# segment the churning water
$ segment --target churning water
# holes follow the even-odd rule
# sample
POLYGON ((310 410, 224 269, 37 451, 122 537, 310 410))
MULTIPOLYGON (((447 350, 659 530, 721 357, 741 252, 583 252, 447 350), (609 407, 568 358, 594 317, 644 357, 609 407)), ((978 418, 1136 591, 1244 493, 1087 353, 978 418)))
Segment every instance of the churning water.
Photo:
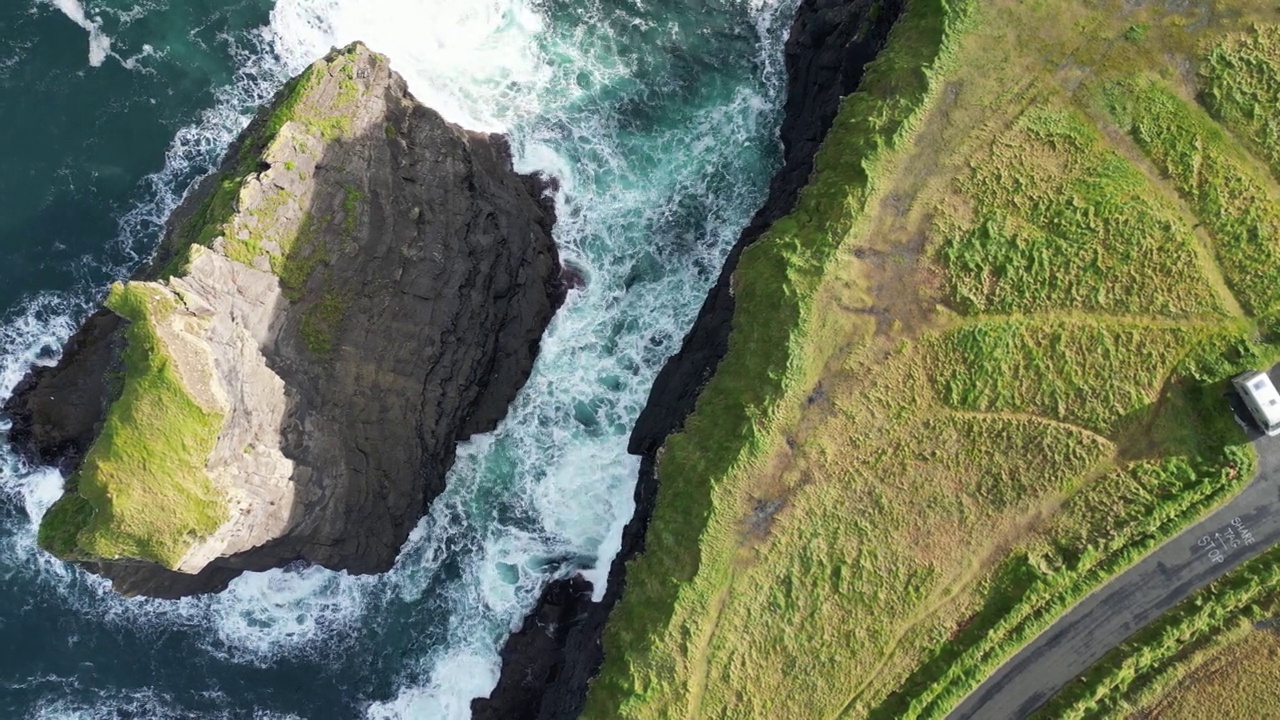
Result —
POLYGON ((155 244, 163 220, 195 177, 206 171, 258 106, 293 73, 334 46, 359 39, 388 56, 419 99, 465 127, 510 133, 520 171, 544 171, 559 178, 557 241, 565 258, 586 272, 588 287, 574 292, 551 326, 532 377, 499 430, 461 445, 446 491, 419 525, 392 571, 379 577, 353 577, 316 568, 245 575, 219 596, 172 602, 119 599, 100 581, 60 563, 35 548, 35 523, 60 492, 62 478, 54 471, 21 467, 5 449, 0 469, 0 708, 3 717, 135 717, 466 718, 471 697, 486 695, 498 678, 498 650, 552 577, 582 571, 602 586, 628 517, 638 463, 625 452, 627 436, 660 366, 677 348, 732 241, 760 202, 779 155, 776 139, 784 77, 781 52, 794 0, 170 0, 16 0, 0 12, 0 139, 15 149, 0 175, 0 248, 11 261, 1 269, 0 397, 6 396, 31 362, 48 362, 108 282, 128 274, 155 244))

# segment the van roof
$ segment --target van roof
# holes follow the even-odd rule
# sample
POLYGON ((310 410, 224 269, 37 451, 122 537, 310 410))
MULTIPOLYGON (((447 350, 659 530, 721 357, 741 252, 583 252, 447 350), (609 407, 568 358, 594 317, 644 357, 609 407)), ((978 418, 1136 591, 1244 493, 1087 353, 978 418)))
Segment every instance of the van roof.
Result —
POLYGON ((1264 415, 1268 425, 1273 426, 1280 422, 1280 394, 1266 373, 1255 371, 1237 377, 1236 385, 1243 391, 1250 394, 1264 415))

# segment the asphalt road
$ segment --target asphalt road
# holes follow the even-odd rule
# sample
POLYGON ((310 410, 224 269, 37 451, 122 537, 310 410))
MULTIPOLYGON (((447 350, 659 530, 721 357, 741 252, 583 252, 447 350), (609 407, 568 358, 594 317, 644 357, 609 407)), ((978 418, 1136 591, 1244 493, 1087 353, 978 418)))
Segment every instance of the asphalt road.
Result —
MULTIPOLYGON (((947 716, 951 720, 1020 720, 1027 717, 1062 688, 1123 641, 1186 597, 1249 558, 1280 542, 1280 437, 1268 438, 1251 429, 1259 457, 1259 474, 1238 496, 1091 594, 1010 659, 969 695, 947 716)), ((1244 416, 1243 403, 1233 396, 1224 400, 1224 412, 1228 402, 1239 418, 1244 416)), ((1278 381, 1277 367, 1268 373, 1278 381)))

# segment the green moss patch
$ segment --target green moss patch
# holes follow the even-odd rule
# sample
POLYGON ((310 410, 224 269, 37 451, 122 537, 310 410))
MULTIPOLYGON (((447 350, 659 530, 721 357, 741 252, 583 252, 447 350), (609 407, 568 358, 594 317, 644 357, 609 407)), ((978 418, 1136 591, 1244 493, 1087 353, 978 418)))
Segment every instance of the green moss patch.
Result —
POLYGON ((332 352, 338 331, 345 316, 347 301, 338 293, 332 290, 325 293, 320 300, 308 308, 303 317, 302 328, 302 337, 308 348, 317 355, 327 355, 332 352))
POLYGON ((281 266, 292 262, 290 247, 295 236, 314 235, 314 220, 303 212, 295 226, 265 237, 253 227, 268 225, 291 197, 273 196, 265 199, 255 211, 262 220, 240 233, 233 223, 240 211, 241 193, 247 179, 261 169, 263 155, 287 123, 295 123, 312 137, 328 142, 335 142, 351 134, 353 117, 365 87, 355 79, 358 53, 354 46, 330 60, 317 62, 291 81, 281 90, 268 113, 254 122, 240 141, 232 168, 213 181, 201 203, 185 222, 175 230, 170 241, 172 256, 160 270, 160 277, 182 274, 189 260, 188 248, 194 244, 208 246, 219 236, 225 239, 227 256, 244 264, 253 265, 256 258, 266 254, 264 240, 276 241, 282 249, 278 256, 270 255, 271 266, 278 273, 287 272, 296 286, 301 286, 299 267, 282 270, 281 266), (336 76, 339 87, 336 97, 322 103, 316 93, 326 79, 336 76))
POLYGON ((183 385, 155 328, 174 311, 173 300, 158 287, 143 282, 113 285, 106 306, 129 321, 125 331, 123 388, 119 398, 109 406, 101 433, 88 452, 78 472, 69 480, 69 492, 48 512, 40 528, 40 543, 48 550, 68 559, 140 559, 174 568, 194 542, 211 534, 228 519, 225 500, 203 470, 222 427, 223 415, 201 407, 183 385))

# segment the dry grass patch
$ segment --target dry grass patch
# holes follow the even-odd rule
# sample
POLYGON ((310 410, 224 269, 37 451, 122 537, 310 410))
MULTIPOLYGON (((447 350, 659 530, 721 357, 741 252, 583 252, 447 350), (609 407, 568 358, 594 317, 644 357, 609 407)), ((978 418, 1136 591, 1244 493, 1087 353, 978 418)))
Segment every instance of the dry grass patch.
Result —
POLYGON ((978 571, 991 546, 1014 541, 1024 518, 1056 500, 1092 471, 1110 463, 1112 443, 1087 431, 1037 418, 953 413, 936 403, 921 376, 926 372, 918 347, 906 347, 870 373, 871 364, 858 364, 827 383, 836 412, 804 438, 791 463, 791 477, 811 480, 797 485, 766 541, 757 547, 757 563, 737 569, 704 660, 710 669, 699 707, 706 715, 748 717, 819 717, 836 715, 850 702, 850 685, 830 682, 831 677, 869 679, 880 672, 903 673, 909 666, 900 655, 886 671, 882 661, 897 647, 942 634, 975 602, 972 594, 943 604, 978 571))

